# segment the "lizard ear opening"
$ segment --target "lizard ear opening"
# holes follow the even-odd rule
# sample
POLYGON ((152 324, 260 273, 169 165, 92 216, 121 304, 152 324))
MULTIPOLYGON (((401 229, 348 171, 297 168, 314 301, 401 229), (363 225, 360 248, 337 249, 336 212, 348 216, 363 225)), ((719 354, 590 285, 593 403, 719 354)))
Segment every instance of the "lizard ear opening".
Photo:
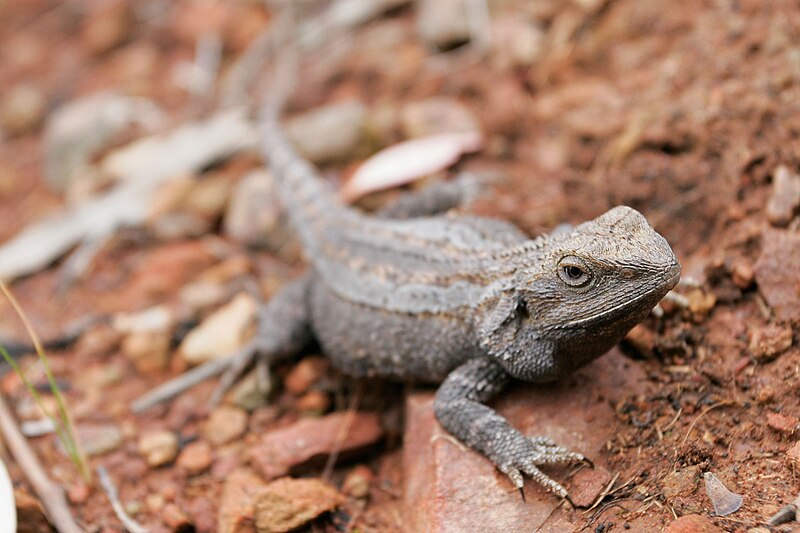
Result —
POLYGON ((495 335, 502 328, 509 325, 514 319, 528 313, 524 302, 516 290, 508 290, 502 292, 494 307, 490 307, 482 319, 479 326, 481 337, 484 338, 495 335))

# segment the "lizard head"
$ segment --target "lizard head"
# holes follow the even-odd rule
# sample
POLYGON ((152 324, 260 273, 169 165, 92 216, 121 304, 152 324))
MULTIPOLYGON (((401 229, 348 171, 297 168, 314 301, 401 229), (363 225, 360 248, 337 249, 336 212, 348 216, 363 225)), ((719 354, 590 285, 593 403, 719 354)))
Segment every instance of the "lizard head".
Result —
POLYGON ((597 218, 545 239, 542 245, 534 247, 523 257, 510 282, 497 298, 484 307, 479 328, 481 341, 511 374, 530 381, 544 381, 556 378, 600 355, 612 347, 662 299, 678 282, 681 270, 677 258, 665 239, 652 228, 641 214, 632 208, 621 206, 612 209, 597 218))

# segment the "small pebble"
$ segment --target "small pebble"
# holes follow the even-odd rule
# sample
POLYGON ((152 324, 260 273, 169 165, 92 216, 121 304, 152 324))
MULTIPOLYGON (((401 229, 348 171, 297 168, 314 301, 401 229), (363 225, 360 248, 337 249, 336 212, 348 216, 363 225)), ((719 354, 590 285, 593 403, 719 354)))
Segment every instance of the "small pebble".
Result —
POLYGON ((775 399, 776 395, 775 388, 768 384, 758 390, 756 397, 756 401, 760 404, 766 404, 771 402, 775 399))
POLYGON ((761 235, 761 253, 754 266, 759 293, 777 320, 788 322, 795 321, 800 314, 800 291, 796 290, 800 268, 800 232, 767 228, 761 235))
POLYGON ((148 474, 149 468, 145 460, 137 455, 130 455, 125 461, 118 464, 114 470, 114 477, 117 482, 121 484, 126 482, 129 483, 138 483, 148 474))
POLYGON ((731 263, 731 277, 734 284, 741 289, 746 289, 752 286, 755 278, 755 272, 752 263, 746 258, 742 257, 738 257, 731 263))
POLYGON ((648 328, 641 324, 637 324, 625 335, 624 341, 631 345, 641 356, 652 356, 655 345, 655 334, 648 328))
POLYGON ((244 344, 256 313, 256 303, 252 297, 245 293, 240 293, 230 302, 207 317, 195 328, 189 332, 180 345, 179 351, 184 360, 191 364, 200 364, 215 359, 226 357, 244 344))
POLYGON ((752 330, 750 334, 749 350, 755 359, 760 362, 765 362, 772 361, 791 347, 793 339, 793 332, 791 326, 772 325, 769 325, 752 330))
POLYGON ((703 291, 704 290, 698 288, 689 292, 687 296, 689 310, 696 319, 701 319, 707 315, 713 309, 716 304, 716 298, 712 293, 703 291))
POLYGON ((250 465, 265 479, 273 479, 287 475, 291 468, 333 453, 344 454, 351 451, 362 450, 382 437, 384 431, 379 418, 373 413, 363 412, 336 412, 317 418, 305 417, 290 425, 270 430, 259 436, 257 443, 248 447, 250 465), (347 432, 342 432, 343 427, 348 428, 347 432))
POLYGON ((274 180, 267 171, 260 169, 251 172, 243 177, 236 186, 233 193, 224 218, 223 227, 225 234, 242 243, 251 246, 264 246, 271 250, 276 250, 288 243, 292 235, 285 210, 281 206, 274 180))
POLYGON ((179 447, 179 443, 177 435, 173 432, 165 430, 156 430, 147 432, 139 439, 138 448, 139 453, 144 457, 147 463, 151 468, 161 466, 171 462, 176 458, 179 447))
POLYGON ((122 444, 123 438, 122 432, 118 426, 111 424, 90 425, 82 425, 77 427, 78 436, 83 450, 88 456, 101 455, 115 450, 122 444))
POLYGON ((44 93, 36 86, 28 83, 24 83, 15 86, 5 92, 0 99, 0 124, 5 131, 12 136, 23 135, 32 131, 40 125, 44 117, 46 105, 46 99, 44 93))
POLYGON ((156 305, 137 312, 116 314, 113 318, 112 322, 112 326, 115 331, 122 333, 130 333, 140 331, 165 331, 173 327, 175 320, 174 313, 166 305, 156 305))
POLYGON ((163 507, 161 515, 166 525, 175 530, 189 524, 189 520, 185 512, 180 507, 173 503, 168 503, 163 507))
POLYGON ((272 385, 271 380, 262 385, 258 370, 254 369, 238 382, 227 395, 225 400, 249 412, 253 411, 268 404, 272 385))
POLYGON ((167 331, 134 331, 122 339, 121 348, 126 357, 131 360, 137 371, 143 374, 154 374, 165 369, 169 360, 171 339, 171 333, 167 331))
POLYGON ((177 466, 184 470, 190 475, 196 475, 201 473, 208 469, 212 462, 212 450, 209 444, 204 441, 197 441, 188 444, 179 454, 176 462, 177 466))
POLYGON ((148 511, 152 513, 160 513, 163 508, 165 504, 164 498, 161 494, 155 493, 150 493, 145 496, 145 506, 148 511))
POLYGON ((576 473, 572 480, 572 488, 569 492, 576 506, 581 507, 590 507, 609 483, 612 477, 611 473, 603 467, 598 466, 594 468, 585 468, 576 473))
POLYGON ((330 363, 327 358, 316 356, 304 358, 294 366, 286 376, 284 380, 284 385, 287 390, 295 394, 302 394, 308 391, 310 387, 316 383, 328 370, 330 363))
POLYGON ((692 465, 670 473, 665 476, 662 481, 662 491, 667 501, 668 502, 678 496, 686 496, 692 494, 698 486, 700 471, 699 465, 692 465))
POLYGON ((421 0, 417 5, 417 23, 418 31, 425 43, 434 48, 441 50, 447 50, 470 41, 470 32, 467 9, 467 4, 461 0, 421 0))
POLYGON ((342 483, 342 492, 347 495, 356 498, 366 498, 369 493, 370 487, 375 477, 371 470, 365 465, 358 465, 349 472, 342 483))
POLYGON ((177 206, 178 210, 193 214, 205 219, 215 220, 220 217, 229 200, 232 188, 231 182, 224 173, 215 173, 193 183, 187 194, 177 206))
POLYGON ((219 446, 225 444, 241 437, 247 429, 248 419, 247 412, 242 409, 230 406, 221 406, 214 410, 210 416, 204 427, 204 434, 208 442, 213 446, 219 446))
POLYGON ((91 487, 84 483, 79 482, 75 484, 71 485, 67 491, 67 497, 71 504, 82 504, 86 502, 91 493, 91 487))
POLYGON ((328 162, 347 161, 359 153, 363 148, 367 111, 364 105, 358 101, 350 100, 330 104, 307 111, 290 119, 286 127, 287 135, 303 158, 317 164, 328 162))
POLYGON ((781 164, 775 171, 773 175, 772 189, 770 197, 767 204, 766 211, 768 221, 774 226, 783 227, 787 226, 794 216, 800 206, 800 175, 787 167, 781 164))
POLYGON ((274 481, 266 486, 262 493, 258 495, 255 501, 255 521, 257 533, 282 533, 291 531, 309 522, 321 514, 332 510, 345 500, 334 488, 318 479, 311 478, 305 479, 282 478, 274 481))
POLYGON ((663 531, 663 533, 723 533, 723 531, 704 516, 696 514, 690 514, 681 517, 669 524, 663 531))
POLYGON ((782 433, 789 434, 794 434, 800 423, 796 417, 774 412, 768 412, 766 418, 768 426, 782 433))
POLYGON ((326 412, 330 407, 331 403, 330 396, 322 391, 313 390, 306 393, 298 399, 296 406, 299 411, 306 414, 313 414, 320 415, 326 412))
POLYGON ((160 489, 160 493, 166 501, 170 502, 174 501, 178 493, 178 486, 174 483, 171 482, 161 485, 160 489))
POLYGON ((122 504, 125 511, 129 516, 134 517, 141 512, 142 506, 140 502, 136 500, 132 500, 122 504))

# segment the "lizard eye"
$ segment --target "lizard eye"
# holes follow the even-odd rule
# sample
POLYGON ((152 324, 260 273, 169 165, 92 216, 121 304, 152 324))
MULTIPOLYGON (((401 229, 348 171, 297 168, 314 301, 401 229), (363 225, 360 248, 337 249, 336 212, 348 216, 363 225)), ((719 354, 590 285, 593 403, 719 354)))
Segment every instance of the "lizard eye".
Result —
POLYGON ((583 261, 573 256, 569 256, 562 259, 558 268, 558 275, 563 282, 572 287, 582 287, 588 284, 592 278, 591 273, 588 267, 583 261))

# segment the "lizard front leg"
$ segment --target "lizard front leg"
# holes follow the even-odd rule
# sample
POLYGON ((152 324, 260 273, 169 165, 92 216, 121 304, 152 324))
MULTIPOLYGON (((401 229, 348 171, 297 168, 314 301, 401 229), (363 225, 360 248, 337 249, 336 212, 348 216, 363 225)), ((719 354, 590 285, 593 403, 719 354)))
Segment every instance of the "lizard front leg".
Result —
POLYGON ((523 475, 527 475, 552 493, 569 500, 567 492, 563 487, 539 470, 538 465, 566 464, 585 460, 584 456, 557 445, 547 437, 526 437, 510 425, 508 421, 484 403, 501 391, 511 378, 497 363, 487 359, 473 359, 451 372, 437 391, 434 407, 437 419, 448 432, 492 461, 522 493, 523 475))

